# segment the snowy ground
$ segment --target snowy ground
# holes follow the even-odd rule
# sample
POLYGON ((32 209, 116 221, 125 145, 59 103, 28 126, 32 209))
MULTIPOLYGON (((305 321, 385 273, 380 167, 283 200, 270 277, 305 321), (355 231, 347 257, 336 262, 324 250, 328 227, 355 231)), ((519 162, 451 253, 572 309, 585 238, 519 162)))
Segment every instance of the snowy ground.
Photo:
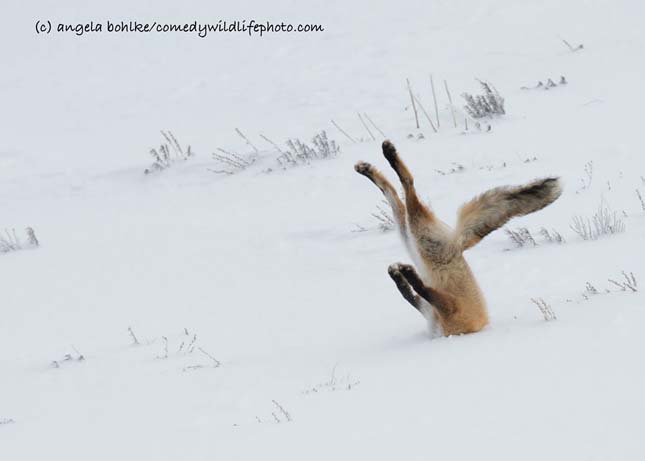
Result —
POLYGON ((636 1, 519 2, 510 0, 406 2, 240 2, 225 7, 208 2, 27 3, 9 0, 2 15, 0 93, 0 230, 33 227, 41 246, 0 254, 0 460, 219 459, 536 459, 635 460, 644 458, 643 421, 645 289, 621 291, 607 280, 630 271, 645 286, 645 215, 635 191, 645 192, 641 107, 645 107, 642 19, 645 7, 636 1), (566 187, 562 198, 541 212, 510 222, 508 228, 528 227, 539 245, 517 249, 501 229, 466 254, 488 300, 492 324, 479 334, 429 340, 424 320, 400 297, 385 270, 390 263, 409 260, 394 232, 380 232, 372 215, 381 203, 380 192, 351 168, 358 159, 372 162, 394 179, 380 153, 380 134, 373 142, 355 113, 367 113, 395 144, 415 175, 418 189, 443 219, 453 224, 458 205, 485 189, 553 174, 561 176, 566 187), (221 17, 323 23, 325 33, 252 37, 234 34, 200 38, 180 35, 35 35, 35 20, 74 22, 116 20, 215 21, 221 17), (283 171, 277 168, 276 152, 259 134, 278 142, 297 137, 305 141, 323 129, 342 146, 340 156, 283 171), (464 131, 461 92, 480 92, 475 77, 492 81, 506 100, 507 115, 491 121, 492 132, 464 131), (625 223, 624 233, 583 241, 569 228, 574 215, 591 217, 603 200, 625 223), (159 129, 170 130, 197 155, 156 174, 142 174, 151 162, 148 151, 163 142, 159 129), (234 130, 239 127, 262 152, 252 167, 232 176, 217 175, 211 155, 218 148, 252 154, 234 130), (423 117, 416 130, 405 83, 407 77, 427 110, 434 115, 428 74, 434 74, 440 106, 441 132, 434 134, 423 117), (519 88, 562 75, 570 83, 548 90, 519 88), (530 298, 543 298, 555 311, 558 320, 546 322, 530 298), (548 244, 538 234, 541 226, 561 232, 566 244, 548 244), (442 80, 449 82, 460 125, 454 129, 442 80), (332 118, 362 143, 351 143, 329 123, 332 118), (571 53, 558 37, 585 48, 571 53))

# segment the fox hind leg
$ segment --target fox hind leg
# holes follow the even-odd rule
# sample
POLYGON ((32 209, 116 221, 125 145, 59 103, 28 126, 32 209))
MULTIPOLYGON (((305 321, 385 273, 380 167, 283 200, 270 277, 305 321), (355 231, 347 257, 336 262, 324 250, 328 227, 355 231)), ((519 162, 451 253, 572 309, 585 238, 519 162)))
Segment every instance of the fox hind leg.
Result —
POLYGON ((408 168, 402 161, 394 145, 389 140, 385 140, 382 144, 382 152, 387 161, 397 174, 401 182, 404 186, 413 184, 414 180, 408 168))
POLYGON ((446 263, 456 256, 453 246, 447 245, 450 238, 450 233, 446 225, 439 220, 428 206, 419 199, 414 184, 414 178, 405 164, 401 159, 396 149, 392 143, 386 140, 382 146, 384 156, 388 161, 399 177, 403 186, 405 195, 405 203, 407 214, 407 225, 415 243, 416 250, 427 259, 436 263, 446 263))
POLYGON ((403 186, 405 194, 405 203, 408 214, 408 220, 410 224, 411 232, 413 227, 417 227, 416 224, 427 225, 437 220, 431 210, 425 205, 419 199, 414 186, 414 178, 405 164, 401 159, 394 145, 389 140, 385 140, 382 145, 383 155, 397 174, 403 186))

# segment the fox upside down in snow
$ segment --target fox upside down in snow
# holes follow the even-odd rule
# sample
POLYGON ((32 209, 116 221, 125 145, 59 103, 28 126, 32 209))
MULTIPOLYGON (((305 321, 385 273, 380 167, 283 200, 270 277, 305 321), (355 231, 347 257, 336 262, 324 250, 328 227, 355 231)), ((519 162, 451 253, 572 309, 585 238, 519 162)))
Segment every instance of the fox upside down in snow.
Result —
POLYGON ((525 215, 541 209, 555 201, 561 194, 559 179, 554 177, 539 179, 525 185, 494 188, 483 193, 462 206, 459 212, 457 226, 455 231, 438 219, 430 209, 420 201, 415 190, 413 177, 391 142, 385 140, 382 146, 383 154, 400 179, 404 190, 404 202, 400 199, 395 189, 382 173, 369 163, 360 162, 355 165, 355 170, 369 179, 381 190, 393 211, 393 215, 405 245, 416 263, 419 273, 413 266, 400 263, 389 265, 388 272, 403 297, 431 323, 440 327, 444 335, 449 335, 476 332, 487 326, 488 317, 485 299, 463 255, 464 251, 474 246, 487 235, 500 227, 513 217, 525 215))

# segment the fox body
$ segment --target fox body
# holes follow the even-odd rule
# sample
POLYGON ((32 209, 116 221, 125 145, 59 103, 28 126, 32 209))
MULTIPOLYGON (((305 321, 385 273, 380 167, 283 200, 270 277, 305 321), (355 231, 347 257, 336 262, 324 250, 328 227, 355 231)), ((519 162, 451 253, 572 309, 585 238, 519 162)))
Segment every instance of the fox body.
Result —
POLYGON ((470 268, 463 255, 464 251, 476 245, 479 241, 514 217, 528 214, 546 207, 561 195, 561 187, 558 178, 551 177, 537 180, 522 186, 499 187, 487 191, 463 205, 459 212, 457 225, 454 230, 438 219, 428 206, 419 200, 414 185, 414 179, 391 142, 385 141, 382 146, 383 154, 400 179, 404 192, 403 201, 392 185, 382 173, 369 163, 360 162, 355 165, 355 170, 372 181, 382 192, 390 205, 401 237, 416 266, 399 263, 389 265, 388 272, 403 297, 423 315, 430 324, 440 328, 442 335, 450 335, 476 332, 488 325, 488 315, 485 299, 470 268))

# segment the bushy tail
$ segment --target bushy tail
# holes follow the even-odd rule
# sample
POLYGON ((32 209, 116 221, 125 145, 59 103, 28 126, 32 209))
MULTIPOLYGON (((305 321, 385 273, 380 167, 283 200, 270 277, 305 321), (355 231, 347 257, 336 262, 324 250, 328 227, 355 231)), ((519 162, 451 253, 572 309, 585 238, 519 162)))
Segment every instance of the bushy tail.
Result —
POLYGON ((539 210, 554 202, 561 194, 562 190, 559 178, 555 177, 550 177, 536 180, 523 186, 508 186, 495 188, 487 191, 463 205, 459 212, 456 234, 457 242, 463 251, 475 245, 487 235, 502 226, 513 217, 525 215, 539 210))

